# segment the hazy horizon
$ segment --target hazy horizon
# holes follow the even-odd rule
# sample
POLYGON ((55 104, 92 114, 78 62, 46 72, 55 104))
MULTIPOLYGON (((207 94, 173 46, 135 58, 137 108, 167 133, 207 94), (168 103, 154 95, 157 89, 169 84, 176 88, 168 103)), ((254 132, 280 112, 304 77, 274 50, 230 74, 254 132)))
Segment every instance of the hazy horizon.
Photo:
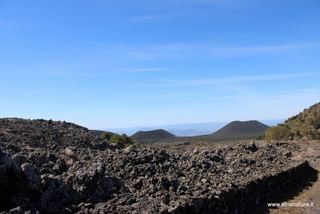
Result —
POLYGON ((246 0, 242 1, 228 0, 192 0, 116 1, 112 0, 78 1, 28 1, 17 0, 13 1, 0 1, 0 58, 1 90, 0 117, 15 117, 31 119, 41 118, 72 122, 93 129, 101 129, 111 127, 157 126, 177 124, 208 123, 219 121, 227 121, 268 120, 272 118, 287 118, 297 114, 312 105, 320 101, 320 27, 320 3, 314 0, 308 1, 262 1, 246 0))
MULTIPOLYGON (((126 129, 137 128, 142 127, 140 128, 149 127, 158 127, 173 126, 177 126, 194 125, 210 124, 215 123, 229 123, 235 121, 239 121, 243 122, 248 121, 250 120, 233 120, 231 121, 220 121, 214 122, 196 123, 192 123, 174 124, 161 125, 147 126, 137 126, 119 127, 114 127, 102 128, 102 130, 113 129, 126 129)), ((284 121, 287 119, 272 119, 268 120, 255 120, 260 122, 263 121, 284 121)), ((268 125, 267 123, 266 125, 268 125)))
MULTIPOLYGON (((235 121, 229 121, 227 122, 218 122, 204 123, 182 124, 177 124, 158 126, 144 126, 128 127, 118 128, 114 127, 114 128, 99 129, 99 131, 105 131, 112 132, 118 134, 127 134, 129 137, 139 131, 149 131, 159 129, 163 129, 177 136, 193 136, 211 134, 216 131, 228 124, 235 121)), ((281 119, 279 120, 255 120, 269 126, 274 126, 285 121, 287 119, 281 119)), ((240 121, 243 122, 247 122, 245 121, 240 121)), ((98 129, 93 129, 96 130, 98 129)))

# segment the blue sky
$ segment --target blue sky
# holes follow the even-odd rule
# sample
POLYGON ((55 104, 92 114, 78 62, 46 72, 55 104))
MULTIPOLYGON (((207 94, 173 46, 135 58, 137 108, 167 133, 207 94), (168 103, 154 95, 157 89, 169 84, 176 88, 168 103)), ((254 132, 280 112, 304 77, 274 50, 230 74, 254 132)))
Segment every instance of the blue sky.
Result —
POLYGON ((39 118, 70 121, 94 129, 101 129, 140 126, 154 126, 189 123, 222 122, 238 120, 252 120, 285 119, 320 101, 320 0, 303 1, 291 0, 276 1, 246 0, 242 1, 230 0, 137 0, 133 1, 109 0, 60 0, 50 1, 0 0, 0 73, 1 77, 0 92, 0 117, 18 117, 32 119, 39 118))

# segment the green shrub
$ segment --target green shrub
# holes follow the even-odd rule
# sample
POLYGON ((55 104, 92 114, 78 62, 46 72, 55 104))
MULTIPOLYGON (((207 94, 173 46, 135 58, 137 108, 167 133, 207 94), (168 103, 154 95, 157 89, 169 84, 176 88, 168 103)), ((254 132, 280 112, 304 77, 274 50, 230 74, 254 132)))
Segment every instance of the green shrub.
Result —
POLYGON ((129 138, 126 134, 118 135, 120 134, 115 134, 110 138, 110 142, 112 143, 116 143, 120 148, 125 148, 133 144, 133 142, 130 137, 129 138))
POLYGON ((263 135, 259 135, 255 137, 255 140, 261 140, 265 139, 265 134, 261 134, 263 135))
POLYGON ((317 118, 311 121, 311 125, 316 129, 319 129, 320 127, 320 117, 317 118))
POLYGON ((109 141, 111 137, 111 134, 108 132, 103 132, 100 137, 101 138, 106 141, 109 141))
POLYGON ((140 148, 146 146, 142 144, 143 143, 137 142, 133 144, 136 148, 140 148))
POLYGON ((294 134, 295 137, 299 138, 303 137, 300 130, 296 130, 296 132, 294 134))
POLYGON ((202 147, 207 145, 207 143, 203 141, 198 141, 200 142, 193 142, 194 145, 202 147))
POLYGON ((267 129, 264 134, 267 141, 268 140, 278 140, 276 141, 283 140, 289 140, 290 136, 290 130, 282 126, 275 126, 267 129))

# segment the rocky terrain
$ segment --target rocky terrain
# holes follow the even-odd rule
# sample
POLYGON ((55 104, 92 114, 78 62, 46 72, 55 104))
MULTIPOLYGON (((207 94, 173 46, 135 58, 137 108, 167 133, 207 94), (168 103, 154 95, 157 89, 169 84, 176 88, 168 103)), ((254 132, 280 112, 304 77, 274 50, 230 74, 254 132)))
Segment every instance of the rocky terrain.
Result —
MULTIPOLYGON (((278 143, 262 145, 251 143, 228 146, 217 146, 193 148, 186 147, 182 150, 166 150, 149 147, 137 148, 131 147, 121 150, 98 138, 94 133, 83 127, 71 123, 42 120, 30 120, 11 118, 0 119, 0 213, 157 213, 244 213, 247 208, 294 186, 298 180, 302 178, 311 167, 304 158, 297 158, 301 151, 301 147, 294 143, 278 143)), ((313 160, 320 157, 312 156, 313 160)))

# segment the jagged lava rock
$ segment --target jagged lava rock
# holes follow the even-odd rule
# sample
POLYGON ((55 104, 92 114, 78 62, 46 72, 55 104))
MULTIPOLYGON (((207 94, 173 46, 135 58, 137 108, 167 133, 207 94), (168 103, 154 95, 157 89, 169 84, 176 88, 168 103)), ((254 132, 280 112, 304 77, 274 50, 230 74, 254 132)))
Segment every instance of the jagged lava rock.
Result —
POLYGON ((293 154, 299 152, 301 148, 295 144, 281 143, 258 146, 253 143, 221 147, 201 147, 183 152, 169 151, 149 147, 120 150, 111 146, 97 137, 89 129, 70 123, 41 120, 0 119, 0 212, 7 213, 37 213, 187 213, 242 213, 250 203, 255 203, 293 186, 309 167, 306 162, 292 159, 293 154))

